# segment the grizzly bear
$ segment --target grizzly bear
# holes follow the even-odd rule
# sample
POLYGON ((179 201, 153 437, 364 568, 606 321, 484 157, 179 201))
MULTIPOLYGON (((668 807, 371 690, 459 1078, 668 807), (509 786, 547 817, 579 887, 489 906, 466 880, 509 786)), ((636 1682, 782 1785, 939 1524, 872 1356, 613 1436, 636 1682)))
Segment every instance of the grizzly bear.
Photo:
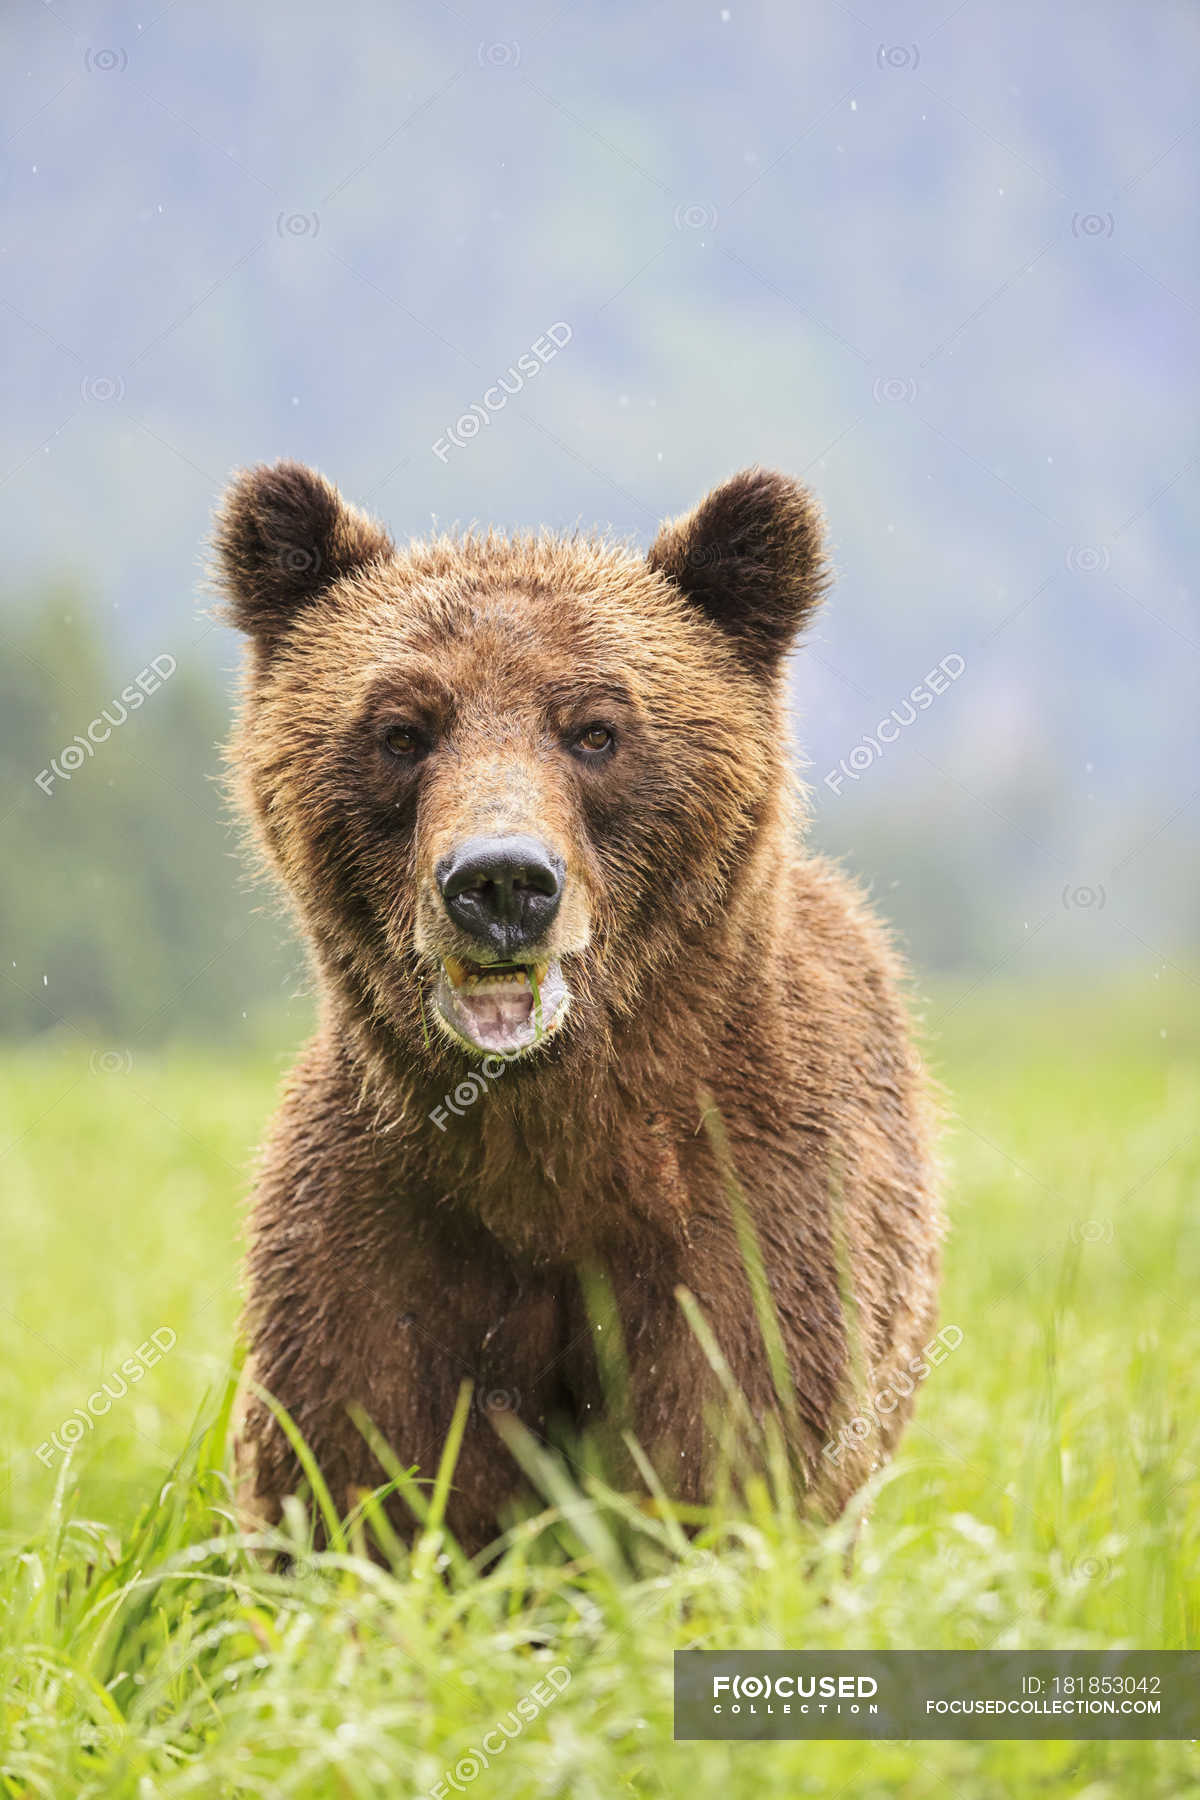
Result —
POLYGON ((790 772, 784 659, 828 585, 820 509, 798 482, 757 468, 736 475, 658 535, 646 556, 604 540, 469 533, 401 547, 317 473, 290 462, 239 473, 223 499, 215 527, 216 579, 250 647, 230 770, 260 849, 289 894, 312 956, 320 1021, 290 1080, 265 1151, 250 1224, 246 1317, 250 1356, 236 1436, 245 1516, 271 1521, 304 1476, 263 1388, 292 1415, 340 1508, 385 1479, 360 1416, 425 1480, 437 1463, 464 1379, 474 1384, 446 1519, 462 1546, 478 1551, 501 1533, 523 1481, 498 1413, 564 1448, 607 1426, 618 1453, 631 1432, 669 1495, 688 1505, 709 1497, 730 1418, 785 1446, 807 1506, 833 1517, 896 1443, 934 1323, 940 1225, 928 1090, 905 1016, 898 960, 858 892, 839 871, 802 848, 803 797, 790 772))

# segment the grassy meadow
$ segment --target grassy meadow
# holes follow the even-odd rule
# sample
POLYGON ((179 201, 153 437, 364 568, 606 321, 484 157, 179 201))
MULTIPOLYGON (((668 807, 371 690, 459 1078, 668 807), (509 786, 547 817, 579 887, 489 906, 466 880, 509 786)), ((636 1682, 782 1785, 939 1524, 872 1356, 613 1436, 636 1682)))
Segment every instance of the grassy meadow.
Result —
POLYGON ((815 1534, 766 1486, 688 1539, 674 1520, 547 1463, 539 1472, 546 1505, 484 1574, 465 1566, 438 1531, 436 1490, 420 1542, 386 1570, 363 1558, 364 1518, 328 1551, 306 1557, 302 1519, 289 1522, 299 1561, 286 1576, 262 1564, 232 1529, 226 1484, 225 1401, 235 1334, 239 1218, 250 1156, 287 1058, 241 1062, 179 1049, 151 1056, 63 1041, 4 1056, 0 1097, 0 1383, 5 1454, 0 1489, 0 1793, 12 1800, 409 1796, 459 1790, 479 1799, 642 1796, 968 1800, 1050 1795, 1096 1800, 1200 1795, 1200 1752, 1194 1744, 921 1743, 674 1744, 671 1653, 678 1647, 1200 1647, 1200 1018, 1190 977, 1162 968, 1102 989, 935 989, 925 1006, 930 1056, 951 1097, 948 1185, 951 1220, 942 1321, 960 1328, 963 1343, 926 1381, 900 1455, 875 1485, 852 1572, 844 1564, 849 1522, 815 1534), (551 1697, 484 1767, 479 1741, 552 1671, 551 1697), (67 1429, 90 1393, 131 1359, 141 1372, 107 1414, 67 1429))

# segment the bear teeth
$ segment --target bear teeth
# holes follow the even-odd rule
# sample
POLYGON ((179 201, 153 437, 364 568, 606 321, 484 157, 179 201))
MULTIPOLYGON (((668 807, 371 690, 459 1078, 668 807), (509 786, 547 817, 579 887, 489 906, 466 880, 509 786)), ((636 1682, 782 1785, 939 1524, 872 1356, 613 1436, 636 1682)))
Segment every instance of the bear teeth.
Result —
POLYGON ((544 982, 549 968, 548 960, 507 970, 490 970, 487 965, 469 964, 462 959, 447 954, 443 959, 443 967, 454 989, 475 989, 481 986, 510 985, 524 987, 529 985, 531 976, 539 988, 544 982))

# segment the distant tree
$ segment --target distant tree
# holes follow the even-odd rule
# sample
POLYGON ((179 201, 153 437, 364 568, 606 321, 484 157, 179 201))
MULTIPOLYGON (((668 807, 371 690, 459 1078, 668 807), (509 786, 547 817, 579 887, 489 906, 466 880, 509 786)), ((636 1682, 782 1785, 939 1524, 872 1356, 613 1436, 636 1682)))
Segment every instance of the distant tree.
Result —
POLYGON ((267 896, 249 891, 219 784, 219 745, 229 709, 209 664, 168 658, 109 660, 80 594, 61 588, 7 625, 0 662, 0 788, 6 871, 0 896, 0 1033, 24 1037, 73 1025, 97 1041, 150 1044, 178 1034, 233 1040, 251 1034, 258 1019, 299 987, 299 958, 279 920, 260 918, 267 896))

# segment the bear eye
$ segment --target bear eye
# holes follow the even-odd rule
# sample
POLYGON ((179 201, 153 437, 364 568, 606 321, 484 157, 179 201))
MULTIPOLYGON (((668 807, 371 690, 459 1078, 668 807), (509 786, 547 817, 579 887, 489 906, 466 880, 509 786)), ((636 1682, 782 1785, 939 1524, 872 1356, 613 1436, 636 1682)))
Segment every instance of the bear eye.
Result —
POLYGON ((600 723, 593 723, 578 734, 574 741, 574 747, 585 755, 594 757, 604 753, 615 744, 614 734, 611 729, 600 723))
POLYGON ((384 735, 383 741, 386 748, 393 756, 403 759, 418 756, 424 746, 418 734, 408 726, 396 725, 388 729, 384 735))

